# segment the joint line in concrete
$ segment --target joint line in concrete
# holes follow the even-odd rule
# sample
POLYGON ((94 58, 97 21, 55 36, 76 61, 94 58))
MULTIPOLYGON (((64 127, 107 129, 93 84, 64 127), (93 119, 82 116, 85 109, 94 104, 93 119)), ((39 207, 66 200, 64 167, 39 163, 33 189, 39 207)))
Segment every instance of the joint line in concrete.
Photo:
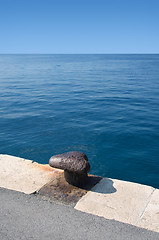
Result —
POLYGON ((135 223, 135 225, 137 225, 141 219, 150 201, 154 192, 156 189, 153 189, 153 190, 149 197, 148 197, 146 202, 143 208, 140 212, 135 223))

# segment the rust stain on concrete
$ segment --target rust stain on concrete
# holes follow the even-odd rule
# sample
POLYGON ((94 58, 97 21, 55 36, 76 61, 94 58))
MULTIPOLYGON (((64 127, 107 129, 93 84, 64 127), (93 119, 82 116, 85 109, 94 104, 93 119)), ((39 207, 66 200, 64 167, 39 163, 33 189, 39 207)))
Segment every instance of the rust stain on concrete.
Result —
POLYGON ((45 171, 51 174, 57 174, 65 172, 64 171, 60 169, 50 167, 48 164, 43 165, 45 164, 39 164, 35 162, 34 161, 32 166, 44 171, 45 171))
POLYGON ((96 176, 92 175, 88 175, 88 182, 85 186, 81 188, 73 186, 66 182, 63 172, 58 172, 60 173, 57 173, 56 177, 48 183, 43 186, 37 193, 38 195, 43 197, 46 199, 53 200, 51 201, 57 200, 63 203, 68 204, 76 204, 82 196, 83 196, 95 185, 103 178, 96 176))

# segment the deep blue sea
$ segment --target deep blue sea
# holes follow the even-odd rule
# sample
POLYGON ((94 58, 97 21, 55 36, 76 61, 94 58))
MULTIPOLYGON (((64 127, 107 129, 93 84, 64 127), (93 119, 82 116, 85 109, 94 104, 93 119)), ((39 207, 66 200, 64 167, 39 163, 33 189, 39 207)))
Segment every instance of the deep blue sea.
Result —
POLYGON ((0 55, 0 153, 13 155, 33 160, 42 163, 48 163, 50 157, 53 155, 75 150, 84 152, 88 157, 91 165, 91 169, 90 173, 102 176, 131 181, 149 185, 159 188, 159 55, 107 55, 103 54, 89 55, 53 55, 0 55))

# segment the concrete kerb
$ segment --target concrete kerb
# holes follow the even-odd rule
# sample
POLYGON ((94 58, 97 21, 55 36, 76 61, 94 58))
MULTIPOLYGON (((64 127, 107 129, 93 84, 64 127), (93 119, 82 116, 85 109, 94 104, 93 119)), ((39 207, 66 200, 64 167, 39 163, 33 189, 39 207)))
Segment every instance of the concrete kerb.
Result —
POLYGON ((149 186, 113 179, 103 178, 101 181, 99 177, 97 183, 94 181, 92 186, 86 189, 82 189, 68 185, 67 186, 63 178, 63 170, 60 170, 52 168, 48 165, 39 164, 32 161, 16 157, 0 154, 0 187, 22 192, 27 194, 36 193, 52 200, 56 198, 64 203, 68 204, 73 200, 76 211, 77 210, 103 217, 107 219, 113 219, 121 222, 126 223, 157 232, 159 232, 159 190, 149 186))
POLYGON ((0 187, 1 187, 22 192, 29 194, 33 193, 39 189, 45 184, 52 180, 52 179, 57 177, 55 176, 60 172, 62 172, 62 170, 54 169, 50 167, 50 166, 46 164, 46 165, 39 164, 33 161, 21 158, 8 155, 2 155, 1 153, 0 158, 0 187))

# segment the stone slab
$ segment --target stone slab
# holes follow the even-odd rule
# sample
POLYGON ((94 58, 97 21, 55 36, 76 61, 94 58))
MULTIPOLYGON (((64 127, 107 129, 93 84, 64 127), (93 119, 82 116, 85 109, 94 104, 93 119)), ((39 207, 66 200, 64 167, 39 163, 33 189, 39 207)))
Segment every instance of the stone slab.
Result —
POLYGON ((123 181, 111 179, 102 179, 96 186, 92 188, 90 192, 89 192, 83 197, 79 201, 76 205, 75 209, 92 214, 98 215, 108 219, 113 219, 122 222, 130 224, 135 225, 137 220, 140 215, 144 210, 147 205, 147 201, 151 195, 154 190, 152 187, 147 186, 134 183, 130 182, 123 181))
POLYGON ((156 231, 154 232, 159 232, 159 190, 157 189, 156 188, 152 195, 150 201, 147 206, 137 225, 137 226, 148 229, 149 230, 156 231))
POLYGON ((8 155, 4 155, 0 154, 0 187, 1 187, 22 192, 27 193, 25 194, 30 194, 36 191, 42 187, 42 186, 50 181, 54 178, 55 178, 58 173, 62 171, 62 170, 55 169, 46 164, 46 165, 39 164, 30 160, 23 159, 21 158, 8 155))

